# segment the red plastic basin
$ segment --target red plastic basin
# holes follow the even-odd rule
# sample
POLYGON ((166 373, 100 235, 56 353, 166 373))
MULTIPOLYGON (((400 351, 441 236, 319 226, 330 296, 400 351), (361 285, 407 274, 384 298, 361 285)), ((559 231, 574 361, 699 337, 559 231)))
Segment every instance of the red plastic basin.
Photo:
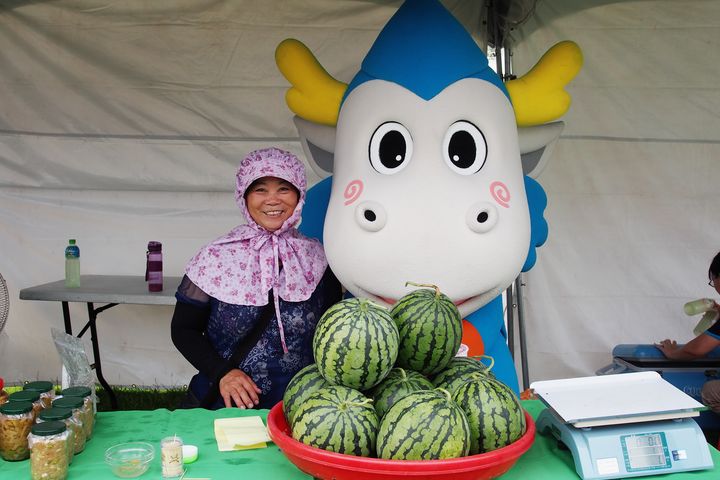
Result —
POLYGON ((508 471, 514 464, 532 445, 535 435, 535 425, 531 416, 525 411, 527 427, 525 434, 511 445, 486 453, 453 459, 416 461, 417 460, 388 460, 362 457, 331 452, 306 445, 293 439, 282 409, 282 401, 273 407, 268 414, 267 421, 270 437, 294 465, 304 472, 314 477, 325 480, 392 480, 401 477, 417 480, 483 480, 495 478, 508 471))

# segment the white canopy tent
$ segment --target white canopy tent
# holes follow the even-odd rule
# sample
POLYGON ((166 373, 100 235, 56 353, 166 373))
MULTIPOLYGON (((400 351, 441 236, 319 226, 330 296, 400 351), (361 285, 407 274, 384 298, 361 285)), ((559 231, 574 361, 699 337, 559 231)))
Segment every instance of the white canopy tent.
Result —
MULTIPOLYGON (((275 67, 273 53, 280 40, 292 36, 306 43, 333 76, 348 82, 379 31, 401 2, 376 0, 240 0, 212 2, 181 0, 175 2, 67 0, 29 2, 17 0, 0 5, 0 242, 0 272, 7 279, 11 300, 9 321, 0 336, 0 375, 9 381, 59 377, 60 365, 50 335, 50 327, 63 328, 59 304, 17 300, 21 288, 63 278, 63 250, 69 237, 79 239, 83 273, 142 275, 147 241, 162 241, 166 275, 181 275, 185 263, 199 247, 241 221, 232 196, 235 165, 248 150, 273 144, 303 155, 283 94, 288 84, 275 67)), ((610 350, 617 343, 650 343, 666 337, 689 340, 694 320, 682 315, 683 302, 711 294, 704 280, 709 262, 720 248, 720 226, 713 212, 720 174, 720 2, 708 0, 618 2, 557 0, 513 5, 505 43, 512 48, 514 74, 524 74, 552 44, 564 39, 576 40, 585 54, 585 67, 569 87, 574 103, 565 118, 566 128, 540 181, 548 195, 549 240, 538 252, 537 264, 524 278, 530 376, 532 380, 588 375, 610 361, 610 350)), ((105 376, 111 384, 185 384, 194 371, 168 339, 172 307, 130 306, 103 311, 98 323, 105 376)), ((482 43, 485 37, 485 4, 471 0, 446 0, 445 4, 482 43)), ((70 305, 75 322, 86 317, 84 304, 70 305)), ((318 180, 308 168, 310 183, 318 180)))

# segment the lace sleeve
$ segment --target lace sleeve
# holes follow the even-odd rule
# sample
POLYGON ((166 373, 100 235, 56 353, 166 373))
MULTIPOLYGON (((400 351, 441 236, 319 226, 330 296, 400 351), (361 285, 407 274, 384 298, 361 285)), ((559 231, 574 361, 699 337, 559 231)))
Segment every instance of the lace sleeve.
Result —
POLYGON ((210 300, 210 296, 196 285, 185 275, 182 280, 175 295, 177 300, 186 303, 198 306, 204 306, 208 304, 210 300))

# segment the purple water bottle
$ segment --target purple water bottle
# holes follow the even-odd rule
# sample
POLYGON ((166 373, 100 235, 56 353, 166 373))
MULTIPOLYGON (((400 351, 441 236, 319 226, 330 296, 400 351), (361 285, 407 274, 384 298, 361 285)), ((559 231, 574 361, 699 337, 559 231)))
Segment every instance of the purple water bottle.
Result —
POLYGON ((146 256, 146 272, 145 279, 148 283, 148 288, 150 292, 159 292, 163 290, 162 257, 162 243, 155 241, 150 241, 148 244, 146 256))

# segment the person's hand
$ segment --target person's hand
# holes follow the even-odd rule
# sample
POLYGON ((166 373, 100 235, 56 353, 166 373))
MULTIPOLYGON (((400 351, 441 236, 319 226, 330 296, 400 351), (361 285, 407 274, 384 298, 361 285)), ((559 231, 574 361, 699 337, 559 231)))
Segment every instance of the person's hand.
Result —
POLYGON ((233 402, 240 408, 252 408, 258 404, 261 391, 249 376, 239 369, 233 369, 220 379, 219 386, 219 390, 226 407, 232 407, 233 402))
POLYGON ((720 304, 719 304, 715 301, 713 301, 713 307, 712 307, 716 312, 720 313, 720 304))
POLYGON ((676 340, 665 339, 660 342, 655 344, 655 347, 659 349, 667 358, 673 358, 673 354, 680 349, 677 344, 676 340))

